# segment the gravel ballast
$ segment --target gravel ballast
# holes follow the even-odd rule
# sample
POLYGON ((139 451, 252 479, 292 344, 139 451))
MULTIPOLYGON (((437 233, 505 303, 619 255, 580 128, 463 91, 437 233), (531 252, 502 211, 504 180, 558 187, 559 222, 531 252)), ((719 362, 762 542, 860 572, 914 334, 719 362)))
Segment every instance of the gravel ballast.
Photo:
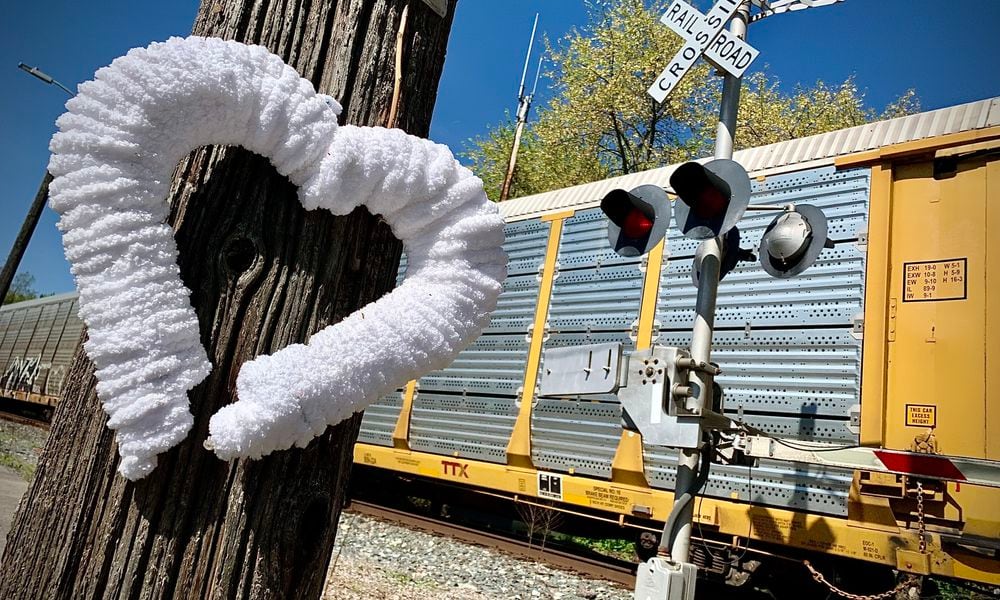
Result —
MULTIPOLYGON (((343 512, 339 523, 336 546, 332 557, 324 594, 326 600, 631 600, 631 591, 613 583, 585 578, 576 573, 553 568, 486 548, 411 529, 356 513, 343 512)), ((27 480, 34 468, 48 432, 35 427, 0 420, 0 458, 27 480)))
POLYGON ((631 600, 632 592, 617 584, 583 577, 576 573, 553 568, 486 548, 411 529, 355 513, 345 512, 341 518, 324 597, 330 600, 430 600, 631 600))

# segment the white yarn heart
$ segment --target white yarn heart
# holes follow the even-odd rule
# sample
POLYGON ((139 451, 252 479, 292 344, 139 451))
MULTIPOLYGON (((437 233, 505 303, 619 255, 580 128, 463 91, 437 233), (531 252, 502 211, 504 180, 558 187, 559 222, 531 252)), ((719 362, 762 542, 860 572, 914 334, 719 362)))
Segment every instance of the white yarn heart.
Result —
POLYGON ((408 253, 407 277, 400 287, 340 322, 313 335, 308 344, 296 344, 243 364, 237 380, 237 400, 211 418, 207 444, 220 458, 259 457, 275 450, 301 445, 403 383, 446 365, 486 327, 506 275, 502 219, 484 194, 481 181, 460 165, 446 147, 393 130, 336 125, 340 107, 265 48, 211 38, 189 37, 135 49, 97 72, 68 103, 52 142, 50 204, 59 214, 65 250, 80 293, 80 314, 91 333, 85 349, 96 366, 97 391, 118 438, 121 474, 135 481, 154 469, 157 455, 183 440, 193 423, 186 392, 205 378, 212 367, 200 342, 197 319, 178 273, 176 243, 168 226, 166 197, 173 167, 191 149, 210 144, 239 145, 268 158, 277 170, 299 187, 299 199, 306 209, 322 208, 343 216, 361 204, 385 219, 408 253))

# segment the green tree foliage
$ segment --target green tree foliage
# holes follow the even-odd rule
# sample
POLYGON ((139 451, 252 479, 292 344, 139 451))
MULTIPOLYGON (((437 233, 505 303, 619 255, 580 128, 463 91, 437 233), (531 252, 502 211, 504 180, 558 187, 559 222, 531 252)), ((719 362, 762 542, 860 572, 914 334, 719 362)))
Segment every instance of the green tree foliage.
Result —
MULTIPOLYGON (((880 111, 866 107, 864 91, 858 89, 852 76, 835 87, 818 80, 812 87, 796 86, 790 95, 779 90, 779 80, 763 71, 758 71, 745 78, 742 88, 735 145, 737 149, 755 147, 823 133, 914 113, 919 110, 919 103, 914 91, 910 89, 880 111)), ((711 140, 715 130, 716 112, 709 107, 701 107, 701 128, 698 133, 702 139, 711 140)))
MULTIPOLYGON (((605 178, 607 171, 599 161, 596 155, 580 151, 578 146, 567 153, 549 150, 541 140, 534 128, 526 128, 522 136, 515 178, 512 183, 510 197, 529 195, 538 191, 558 188, 605 178)), ((464 156, 470 161, 472 170, 483 179, 488 196, 493 199, 499 198, 503 180, 505 176, 514 135, 514 121, 508 117, 506 123, 490 130, 485 136, 474 141, 475 148, 464 156)))
POLYGON ((15 274, 11 283, 10 288, 5 295, 3 305, 34 299, 40 296, 34 288, 35 282, 34 276, 26 272, 15 274))
MULTIPOLYGON (((593 0, 588 4, 591 22, 581 31, 574 29, 555 45, 548 42, 549 77, 553 82, 553 99, 538 112, 523 134, 511 197, 523 196, 662 166, 710 154, 715 132, 722 80, 701 60, 663 104, 658 104, 645 92, 670 57, 680 49, 682 39, 658 21, 669 0, 593 0)), ((796 86, 790 94, 780 90, 778 79, 767 74, 766 69, 745 77, 736 140, 737 148, 753 147, 862 124, 874 120, 912 113, 919 108, 914 92, 908 91, 880 112, 866 107, 864 94, 851 78, 833 87, 821 81, 810 87, 796 86)), ((472 141, 465 155, 475 173, 484 179, 489 197, 498 199, 511 148, 515 123, 508 113, 504 122, 472 141)))

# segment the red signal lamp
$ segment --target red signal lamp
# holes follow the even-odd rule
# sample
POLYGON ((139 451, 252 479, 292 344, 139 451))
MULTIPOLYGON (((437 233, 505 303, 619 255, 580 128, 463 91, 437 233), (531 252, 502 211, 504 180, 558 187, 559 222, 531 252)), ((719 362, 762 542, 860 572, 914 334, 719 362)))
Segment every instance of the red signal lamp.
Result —
POLYGON ((698 200, 692 208, 696 215, 703 219, 720 219, 725 213, 729 200, 718 188, 707 186, 702 189, 698 195, 698 200))
POLYGON ((641 185, 629 191, 618 189, 608 192, 601 201, 600 208, 607 218, 607 233, 610 246, 619 255, 625 257, 638 257, 647 253, 664 238, 671 216, 671 204, 664 190, 656 185, 641 185))
POLYGON ((630 238, 639 239, 649 234, 653 227, 654 223, 645 213, 635 208, 633 208, 624 218, 621 229, 624 235, 630 238))

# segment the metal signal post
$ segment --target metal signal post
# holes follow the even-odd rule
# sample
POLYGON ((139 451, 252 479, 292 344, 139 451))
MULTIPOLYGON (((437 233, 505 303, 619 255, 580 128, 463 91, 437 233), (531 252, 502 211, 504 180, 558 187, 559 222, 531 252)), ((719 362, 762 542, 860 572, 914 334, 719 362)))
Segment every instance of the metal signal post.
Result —
MULTIPOLYGON (((680 387, 673 383, 665 401, 670 414, 660 414, 661 408, 644 409, 642 403, 631 402, 631 411, 654 414, 646 428, 653 436, 670 440, 663 445, 677 447, 679 454, 672 510, 665 524, 658 555, 639 568, 635 596, 636 600, 693 599, 697 569, 689 560, 694 500, 706 482, 714 455, 711 432, 734 429, 735 424, 723 415, 723 394, 713 380, 720 371, 710 360, 719 280, 740 261, 753 259, 752 252, 740 248, 737 223, 748 206, 751 192, 748 173, 732 159, 742 77, 759 52, 746 42, 748 23, 770 15, 835 3, 841 0, 716 0, 704 15, 686 0, 673 0, 660 21, 684 39, 683 45, 646 92, 658 102, 663 102, 702 56, 725 74, 713 160, 706 163, 688 162, 675 169, 669 182, 679 201, 673 204, 677 227, 686 237, 703 240, 695 253, 692 275, 698 288, 689 354, 676 364, 687 369, 690 380, 680 387), (667 423, 667 436, 661 435, 653 423, 667 423)), ((791 277, 810 267, 824 247, 829 247, 825 216, 813 206, 790 206, 765 231, 761 241, 761 261, 766 271, 776 277, 791 277)), ((628 389, 621 399, 624 411, 629 412, 628 389)), ((632 419, 640 426, 646 421, 632 419)))
MULTIPOLYGON (((718 287, 721 269, 723 240, 720 235, 702 242, 702 253, 690 356, 695 362, 710 363, 712 339, 718 287)), ((671 540, 664 539, 662 543, 669 549, 671 559, 680 563, 688 562, 694 502, 684 500, 684 491, 690 490, 692 497, 698 490, 694 489, 702 453, 696 449, 679 449, 675 494, 676 527, 671 540)), ((724 81, 714 155, 715 159, 732 159, 742 78, 726 73, 724 81)), ((714 377, 710 370, 695 370, 690 373, 696 384, 695 394, 688 402, 690 408, 699 413, 711 405, 714 377)), ((730 34, 745 41, 750 11, 749 0, 740 4, 730 22, 730 34)))
MULTIPOLYGON (((834 3, 840 0, 717 0, 705 15, 685 0, 673 0, 660 20, 686 41, 646 92, 662 103, 702 56, 725 73, 713 161, 691 161, 678 166, 670 176, 670 187, 677 198, 672 207, 664 191, 653 185, 611 190, 600 202, 607 219, 608 241, 615 252, 626 257, 646 255, 664 236, 672 213, 677 228, 684 236, 701 241, 694 258, 692 272, 697 294, 690 349, 656 345, 624 354, 621 347, 588 346, 547 352, 540 396, 578 396, 598 393, 595 384, 614 392, 621 404, 625 429, 642 433, 644 443, 679 449, 672 510, 665 521, 659 553, 638 567, 635 600, 693 600, 698 569, 689 558, 695 498, 708 479, 710 465, 716 453, 712 440, 726 431, 734 464, 759 455, 761 445, 746 442, 762 432, 724 415, 722 389, 713 381, 721 371, 710 359, 719 281, 741 261, 756 261, 752 251, 741 248, 738 222, 749 207, 752 186, 746 169, 732 160, 742 76, 759 52, 745 41, 749 22, 767 15, 834 3), (592 365, 603 362, 603 378, 592 365), (757 15, 751 18, 752 6, 757 7, 757 15)), ((813 265, 823 248, 831 247, 824 213, 811 204, 790 205, 773 208, 782 212, 765 230, 760 241, 761 264, 766 272, 777 278, 793 277, 813 265)), ((794 455, 801 460, 816 460, 810 453, 794 455)))

